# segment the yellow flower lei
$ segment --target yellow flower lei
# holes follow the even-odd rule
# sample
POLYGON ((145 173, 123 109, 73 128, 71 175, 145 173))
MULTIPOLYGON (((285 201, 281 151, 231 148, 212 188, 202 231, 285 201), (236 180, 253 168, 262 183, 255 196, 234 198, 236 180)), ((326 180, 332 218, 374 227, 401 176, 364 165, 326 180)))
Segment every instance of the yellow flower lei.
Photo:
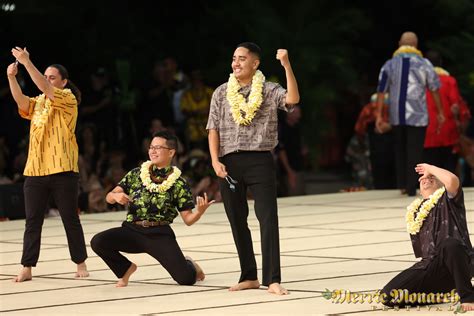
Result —
POLYGON ((231 107, 231 112, 234 120, 237 124, 244 125, 249 125, 253 119, 263 100, 263 85, 265 81, 265 77, 261 71, 257 70, 252 79, 252 83, 251 90, 249 95, 248 102, 246 102, 244 97, 239 93, 240 86, 234 74, 230 74, 227 86, 227 99, 231 107), (245 112, 245 117, 241 114, 245 112))
POLYGON ((147 161, 142 164, 140 170, 140 178, 142 182, 148 191, 158 193, 163 193, 170 189, 174 184, 181 174, 181 170, 173 165, 173 173, 170 174, 165 181, 160 184, 153 183, 151 179, 150 171, 150 167, 152 163, 151 161, 147 161))
POLYGON ((442 187, 429 196, 428 200, 427 200, 422 204, 423 200, 419 198, 414 200, 407 208, 406 219, 407 231, 412 235, 416 235, 420 230, 422 226, 424 221, 429 214, 431 210, 436 204, 445 191, 445 187, 442 187), (415 214, 419 207, 419 210, 415 219, 415 214))
POLYGON ((448 76, 450 75, 449 72, 444 69, 440 67, 434 67, 435 72, 439 75, 444 75, 448 76))
POLYGON ((48 120, 49 115, 51 106, 51 101, 48 97, 47 99, 44 93, 37 98, 37 99, 35 103, 32 118, 31 120, 33 125, 37 126, 41 126, 45 125, 48 120))
MULTIPOLYGON (((47 123, 49 116, 52 102, 48 97, 47 99, 45 94, 41 94, 37 99, 35 103, 31 120, 33 125, 40 127, 45 125, 47 123)), ((72 93, 70 89, 63 89, 64 92, 72 93)))
POLYGON ((419 57, 423 57, 423 55, 421 51, 416 48, 412 46, 406 45, 402 45, 393 53, 393 57, 394 57, 400 54, 415 54, 421 56, 419 57))

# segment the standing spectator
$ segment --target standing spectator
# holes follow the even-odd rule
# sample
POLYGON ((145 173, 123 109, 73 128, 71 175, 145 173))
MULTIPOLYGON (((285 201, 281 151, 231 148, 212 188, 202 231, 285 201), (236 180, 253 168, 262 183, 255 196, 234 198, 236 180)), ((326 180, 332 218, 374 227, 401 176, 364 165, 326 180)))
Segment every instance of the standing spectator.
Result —
POLYGON ((396 187, 395 174, 395 167, 393 134, 389 123, 388 104, 388 95, 385 95, 382 111, 383 122, 381 125, 383 133, 378 132, 375 127, 376 114, 377 110, 377 94, 373 94, 369 103, 364 106, 359 114, 358 120, 355 125, 355 133, 360 138, 368 135, 370 163, 374 189, 393 189, 396 187))
POLYGON ((208 117, 210 104, 213 92, 213 89, 204 84, 201 72, 197 70, 192 71, 190 76, 191 82, 191 87, 187 90, 184 93, 181 100, 181 110, 186 119, 186 126, 187 142, 190 149, 199 148, 204 150, 208 150, 207 141, 206 121, 208 117))
POLYGON ((369 153, 369 148, 368 139, 367 135, 360 135, 356 134, 351 137, 347 146, 345 155, 345 159, 351 166, 352 179, 355 185, 351 187, 346 191, 359 191, 373 188, 372 187, 372 181, 373 183, 369 153))
POLYGON ((380 72, 377 90, 378 94, 377 102, 378 110, 376 121, 376 127, 379 132, 383 133, 383 126, 382 109, 384 97, 384 93, 389 92, 389 118, 394 132, 397 182, 398 188, 410 196, 415 196, 417 188, 417 175, 413 169, 422 159, 426 127, 428 123, 428 113, 426 103, 426 87, 432 93, 438 112, 437 118, 440 125, 444 122, 444 118, 438 90, 440 85, 439 80, 430 62, 423 58, 421 51, 417 50, 418 39, 415 33, 406 32, 401 35, 398 49, 394 52, 393 57, 384 64, 380 72))
POLYGON ((113 103, 114 89, 111 84, 109 75, 105 68, 99 67, 90 77, 90 88, 84 94, 83 104, 80 109, 80 119, 81 125, 86 123, 93 124, 98 132, 98 136, 101 143, 104 142, 109 148, 112 144, 112 143, 116 137, 114 134, 117 117, 117 110, 113 103))
POLYGON ((31 61, 27 50, 17 47, 12 49, 12 54, 18 61, 9 65, 7 71, 8 80, 13 97, 18 107, 19 113, 23 118, 31 120, 28 158, 24 172, 26 178, 24 186, 26 223, 21 263, 24 267, 13 281, 20 282, 32 280, 32 267, 36 266, 39 257, 42 225, 49 198, 52 195, 58 208, 65 227, 71 258, 77 265, 76 277, 85 277, 89 275, 85 262, 87 255, 83 231, 78 214, 78 148, 75 136, 78 106, 80 102, 80 93, 76 86, 69 80, 68 72, 63 66, 56 64, 49 66, 43 76, 31 61), (18 63, 22 64, 42 94, 37 97, 31 98, 24 95, 16 79, 18 63))
POLYGON ((180 135, 183 131, 184 127, 184 123, 185 118, 181 110, 181 99, 183 94, 185 90, 189 88, 189 79, 183 71, 179 69, 177 61, 174 56, 168 56, 163 59, 163 63, 167 77, 171 79, 173 83, 172 87, 172 104, 174 119, 175 127, 180 135))
POLYGON ((440 54, 435 51, 429 51, 426 56, 432 63, 439 78, 441 85, 439 92, 443 107, 443 112, 446 120, 440 127, 436 119, 436 107, 430 93, 427 93, 427 101, 429 117, 429 123, 426 131, 426 135, 424 145, 424 157, 426 162, 447 170, 456 174, 456 169, 458 157, 458 149, 461 125, 460 118, 461 97, 457 85, 456 79, 448 73, 445 69, 441 68, 442 62, 440 54))
POLYGON ((173 93, 174 78, 169 74, 161 60, 156 60, 152 69, 152 75, 150 79, 146 81, 145 85, 144 98, 141 104, 138 113, 140 115, 139 120, 144 123, 144 126, 148 126, 152 118, 156 118, 160 119, 164 126, 174 125, 175 121, 172 103, 174 91, 173 93))
POLYGON ((281 193, 285 196, 305 195, 304 168, 305 156, 307 152, 306 148, 303 143, 301 127, 300 121, 301 117, 301 107, 294 107, 292 112, 284 113, 284 117, 281 121, 279 127, 278 161, 279 161, 280 168, 284 176, 281 182, 282 188, 281 193))

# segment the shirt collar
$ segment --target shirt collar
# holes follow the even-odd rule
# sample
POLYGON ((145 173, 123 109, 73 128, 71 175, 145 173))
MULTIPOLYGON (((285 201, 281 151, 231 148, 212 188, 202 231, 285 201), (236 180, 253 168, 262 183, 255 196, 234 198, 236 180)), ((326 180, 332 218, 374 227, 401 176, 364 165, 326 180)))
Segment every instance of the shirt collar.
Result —
POLYGON ((155 166, 153 166, 153 168, 152 172, 155 177, 163 177, 167 175, 172 169, 171 165, 163 168, 159 168, 155 166))

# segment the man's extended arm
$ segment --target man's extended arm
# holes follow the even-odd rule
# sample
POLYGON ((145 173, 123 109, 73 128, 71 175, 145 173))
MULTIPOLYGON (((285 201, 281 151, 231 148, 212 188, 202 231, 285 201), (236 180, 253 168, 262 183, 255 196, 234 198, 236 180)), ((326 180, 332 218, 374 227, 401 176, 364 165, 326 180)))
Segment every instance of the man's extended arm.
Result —
POLYGON ((297 82, 290 63, 288 55, 288 51, 285 49, 278 49, 276 57, 278 61, 280 59, 281 64, 284 68, 287 81, 287 87, 286 104, 291 105, 295 105, 299 103, 300 97, 297 82))

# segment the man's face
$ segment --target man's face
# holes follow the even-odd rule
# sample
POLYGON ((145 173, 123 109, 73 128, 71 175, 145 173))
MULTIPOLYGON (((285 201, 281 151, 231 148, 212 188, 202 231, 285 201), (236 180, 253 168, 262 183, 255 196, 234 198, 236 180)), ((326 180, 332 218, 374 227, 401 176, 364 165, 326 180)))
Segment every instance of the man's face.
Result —
POLYGON ((154 137, 150 145, 148 153, 149 153, 149 157, 153 164, 160 168, 166 167, 170 164, 175 152, 175 150, 168 147, 166 143, 166 139, 159 137, 154 137))
POLYGON ((252 78, 259 65, 259 61, 257 57, 253 54, 246 48, 242 47, 238 47, 235 51, 233 55, 231 67, 232 67, 233 73, 238 80, 247 80, 252 78))
POLYGON ((441 185, 437 178, 435 176, 431 175, 429 176, 424 178, 420 180, 420 192, 424 198, 426 198, 437 190, 441 185))

